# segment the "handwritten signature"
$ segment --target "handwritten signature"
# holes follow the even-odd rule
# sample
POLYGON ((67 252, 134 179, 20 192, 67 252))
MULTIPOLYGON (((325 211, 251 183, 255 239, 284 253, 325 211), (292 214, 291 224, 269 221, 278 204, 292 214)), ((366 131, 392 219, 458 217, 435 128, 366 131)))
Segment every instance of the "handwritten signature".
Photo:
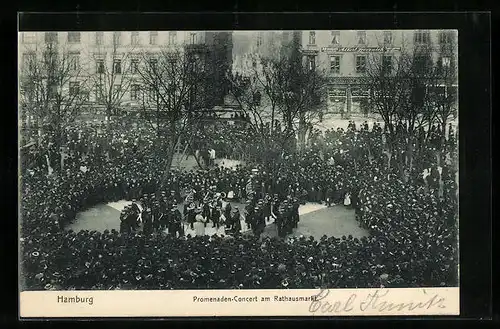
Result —
MULTIPOLYGON (((412 311, 418 309, 446 308, 445 303, 445 298, 438 294, 428 295, 429 298, 423 301, 391 302, 390 299, 389 290, 376 290, 368 295, 364 298, 360 298, 356 293, 351 294, 348 299, 338 300, 327 299, 330 293, 330 289, 322 289, 316 297, 311 303, 309 307, 309 312, 322 314, 333 313, 348 313, 356 309, 356 308, 362 312, 376 312, 405 311, 403 310, 412 311)), ((427 292, 423 288, 423 294, 427 296, 427 292)))

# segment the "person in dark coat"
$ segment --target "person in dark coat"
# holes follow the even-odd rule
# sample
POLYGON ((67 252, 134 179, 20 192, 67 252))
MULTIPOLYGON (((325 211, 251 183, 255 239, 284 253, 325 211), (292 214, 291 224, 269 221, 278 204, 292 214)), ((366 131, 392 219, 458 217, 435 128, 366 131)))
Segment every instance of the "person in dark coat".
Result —
POLYGON ((160 224, 160 220, 161 216, 162 216, 160 207, 159 202, 155 200, 152 204, 152 218, 153 228, 156 232, 157 231, 161 229, 160 224))
POLYGON ((191 230, 194 230, 194 226, 195 218, 196 215, 195 210, 196 207, 193 201, 188 207, 186 210, 187 210, 187 214, 185 214, 185 215, 187 222, 190 226, 191 230))
POLYGON ((266 225, 264 217, 262 207, 258 206, 254 208, 255 211, 252 217, 253 217, 252 223, 253 225, 253 232, 255 236, 260 237, 264 230, 266 225))
POLYGON ((148 208, 144 210, 142 214, 143 226, 143 230, 144 234, 151 234, 153 231, 153 226, 151 213, 151 209, 149 208, 148 208))
POLYGON ((241 234, 241 228, 242 230, 241 223, 241 218, 240 220, 241 215, 240 214, 239 209, 236 205, 234 208, 234 211, 231 217, 231 228, 232 234, 236 236, 241 234))
POLYGON ((211 209, 208 201, 204 202, 203 201, 202 212, 202 216, 207 220, 209 220, 211 217, 211 209))
POLYGON ((131 227, 128 221, 128 216, 129 216, 128 212, 128 208, 126 207, 120 214, 120 233, 130 233, 131 231, 131 227))
POLYGON ((254 206, 250 200, 247 200, 245 207, 245 222, 247 226, 247 229, 250 229, 252 226, 252 222, 254 211, 254 206))
POLYGON ((226 219, 230 221, 231 215, 231 204, 228 202, 227 202, 224 209, 224 215, 226 219))
POLYGON ((170 219, 169 216, 169 212, 166 204, 162 203, 164 204, 160 204, 160 213, 159 222, 160 230, 164 230, 168 228, 170 219))
POLYGON ((286 236, 285 227, 285 216, 284 209, 283 207, 279 207, 279 208, 275 214, 275 223, 277 230, 278 237, 283 238, 286 236))
POLYGON ((293 200, 291 212, 292 214, 292 224, 294 228, 296 228, 298 227, 299 217, 299 204, 300 206, 298 199, 294 198, 293 200))
POLYGON ((263 202, 263 215, 266 222, 269 222, 271 217, 271 199, 270 195, 266 195, 266 196, 263 202))
POLYGON ((213 210, 211 216, 211 220, 213 224, 212 228, 213 227, 218 229, 220 226, 220 222, 221 212, 222 210, 220 206, 217 206, 216 209, 213 210))
POLYGON ((184 232, 182 224, 182 215, 178 209, 176 204, 174 204, 171 209, 169 219, 169 233, 174 236, 179 236, 179 237, 184 235, 184 232))

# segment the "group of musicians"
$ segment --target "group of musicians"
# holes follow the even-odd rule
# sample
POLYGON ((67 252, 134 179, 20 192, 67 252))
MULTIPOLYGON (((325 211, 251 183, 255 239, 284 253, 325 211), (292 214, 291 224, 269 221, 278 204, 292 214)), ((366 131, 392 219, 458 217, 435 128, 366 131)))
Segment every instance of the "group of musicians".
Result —
POLYGON ((283 238, 297 228, 299 220, 299 200, 290 196, 281 201, 276 193, 274 197, 268 194, 259 200, 256 193, 250 193, 242 215, 238 206, 232 206, 225 193, 216 193, 210 190, 201 201, 195 201, 195 191, 188 193, 184 201, 183 215, 179 210, 174 190, 167 196, 163 191, 160 197, 156 197, 156 194, 146 194, 138 200, 133 199, 131 205, 125 207, 120 216, 121 221, 120 232, 130 232, 138 230, 142 221, 144 234, 149 234, 156 231, 166 231, 175 236, 181 236, 185 234, 183 222, 187 223, 191 230, 195 230, 195 226, 200 224, 198 219, 202 218, 204 227, 211 224, 213 228, 218 229, 223 226, 226 235, 241 235, 241 217, 254 235, 259 236, 263 233, 267 223, 274 219, 278 236, 283 238))

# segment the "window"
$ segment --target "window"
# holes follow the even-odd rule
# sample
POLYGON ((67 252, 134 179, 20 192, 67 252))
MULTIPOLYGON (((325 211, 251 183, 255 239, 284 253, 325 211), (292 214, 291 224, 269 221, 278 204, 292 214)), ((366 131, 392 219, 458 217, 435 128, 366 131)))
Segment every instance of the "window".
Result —
POLYGON ((315 63, 315 58, 317 58, 313 55, 309 55, 311 56, 308 56, 308 67, 310 70, 314 70, 316 66, 315 63))
POLYGON ((114 32, 113 37, 113 41, 114 45, 120 45, 121 43, 121 32, 114 32))
POLYGON ((80 32, 68 32, 68 43, 80 43, 80 32))
POLYGON ((157 93, 155 89, 153 88, 149 88, 148 93, 147 91, 149 101, 156 101, 157 97, 157 93))
POLYGON ((57 43, 58 41, 58 33, 56 32, 46 32, 45 35, 45 42, 48 43, 57 43))
POLYGON ((425 44, 429 44, 430 40, 430 36, 429 31, 416 31, 414 35, 414 38, 415 44, 421 45, 425 44))
POLYGON ((122 88, 121 84, 117 83, 116 83, 114 84, 113 84, 111 92, 115 95, 117 94, 121 94, 122 89, 120 88, 122 88))
POLYGON ((75 71, 79 69, 79 65, 80 53, 78 52, 70 52, 68 55, 70 70, 75 71))
POLYGON ((103 39, 104 33, 102 32, 96 32, 96 44, 98 45, 102 45, 103 43, 103 39))
POLYGON ((197 40, 197 33, 195 32, 191 32, 190 35, 190 43, 192 44, 196 44, 197 40))
POLYGON ((312 45, 316 44, 316 35, 315 31, 311 31, 310 33, 309 31, 309 44, 312 45))
POLYGON ((156 31, 151 31, 150 34, 150 44, 152 45, 156 45, 158 42, 158 32, 156 31))
POLYGON ((24 43, 32 43, 36 41, 36 35, 34 33, 28 32, 23 32, 22 37, 23 44, 24 43))
POLYGON ((188 58, 191 69, 197 72, 200 71, 202 71, 202 62, 201 57, 197 54, 195 54, 188 57, 188 58))
POLYGON ((332 42, 330 43, 335 44, 339 44, 340 42, 340 31, 333 31, 331 32, 332 36, 332 42))
POLYGON ((155 69, 157 65, 158 61, 158 59, 154 57, 151 57, 149 60, 150 67, 153 69, 155 69))
POLYGON ((418 72, 423 72, 426 68, 427 61, 427 57, 423 55, 417 55, 414 60, 415 70, 418 72))
POLYGON ((449 57, 442 57, 441 60, 441 66, 444 68, 449 68, 451 64, 451 58, 449 57))
POLYGON ((366 56, 364 55, 357 55, 356 58, 356 73, 365 73, 366 71, 366 56))
POLYGON ((119 59, 115 59, 113 62, 113 72, 116 74, 121 74, 121 60, 119 59))
POLYGON ((50 49, 43 51, 43 56, 44 64, 48 66, 51 66, 56 64, 58 59, 58 54, 55 50, 51 49, 50 49))
POLYGON ((96 62, 96 73, 101 74, 103 74, 105 70, 104 59, 97 59, 96 62))
POLYGON ((439 42, 441 45, 450 44, 451 42, 451 34, 448 32, 441 32, 439 35, 439 42))
POLYGON ((392 71, 392 66, 393 60, 392 56, 388 55, 383 55, 382 60, 382 69, 384 73, 390 74, 392 71))
POLYGON ((99 83, 96 84, 95 90, 96 96, 96 100, 100 102, 104 99, 103 90, 103 84, 99 82, 99 83))
POLYGON ((135 58, 132 58, 131 61, 131 67, 130 65, 131 73, 133 74, 137 74, 139 70, 139 59, 135 58))
POLYGON ((139 32, 136 31, 131 33, 131 44, 134 45, 138 45, 139 43, 139 32))
MULTIPOLYGON (((53 81, 52 81, 48 83, 49 93, 49 98, 52 99, 56 98, 59 94, 59 92, 57 82, 53 81)), ((70 93, 71 91, 71 82, 70 84, 70 93)))
POLYGON ((364 44, 362 45, 366 44, 366 31, 357 31, 357 36, 358 44, 364 44))
POLYGON ((258 32, 257 39, 257 47, 260 47, 262 45, 263 41, 263 37, 262 32, 258 32))
POLYGON ((340 73, 340 56, 331 56, 330 59, 330 69, 331 73, 340 73))
POLYGON ((384 44, 389 45, 391 45, 393 41, 393 38, 392 31, 384 31, 384 44))
POLYGON ((34 52, 30 52, 28 53, 24 53, 23 56, 23 66, 26 67, 31 67, 35 64, 35 60, 36 56, 34 52))
POLYGON ((140 90, 140 85, 136 84, 133 84, 131 87, 131 99, 136 100, 139 98, 140 90))
POLYGON ((169 44, 172 45, 176 44, 177 42, 177 32, 175 31, 170 31, 169 34, 169 44))
POLYGON ((69 94, 72 96, 74 96, 78 94, 79 92, 79 82, 75 81, 71 82, 69 82, 69 94))

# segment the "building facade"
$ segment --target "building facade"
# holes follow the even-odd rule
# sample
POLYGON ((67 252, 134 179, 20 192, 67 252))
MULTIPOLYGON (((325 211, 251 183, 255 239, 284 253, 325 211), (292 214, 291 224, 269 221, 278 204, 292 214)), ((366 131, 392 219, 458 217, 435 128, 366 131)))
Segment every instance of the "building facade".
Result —
POLYGON ((128 85, 120 97, 120 102, 125 106, 137 104, 138 100, 141 96, 137 68, 142 57, 146 54, 153 56, 163 51, 180 51, 190 55, 201 57, 207 65, 207 69, 213 71, 211 86, 215 86, 212 104, 223 101, 224 88, 220 87, 223 76, 219 71, 231 68, 231 32, 188 31, 107 31, 85 32, 71 31, 69 32, 20 32, 18 36, 19 51, 18 58, 20 74, 34 56, 42 56, 42 52, 46 51, 48 43, 54 45, 74 67, 75 75, 68 80, 68 90, 80 90, 79 85, 83 80, 93 76, 91 90, 87 90, 89 104, 97 106, 101 103, 102 91, 102 86, 96 76, 103 76, 103 83, 109 82, 110 78, 105 76, 108 72, 113 75, 112 83, 116 90, 120 90, 127 79, 128 85))
POLYGON ((293 42, 300 34, 295 31, 234 31, 232 34, 233 47, 232 52, 232 69, 233 73, 238 73, 244 75, 248 75, 256 69, 260 68, 259 58, 266 57, 276 57, 284 54, 284 52, 289 51, 293 48, 293 42))
POLYGON ((420 52, 429 56, 433 62, 439 65, 455 67, 455 73, 458 64, 457 49, 457 30, 370 30, 366 31, 356 30, 317 30, 313 31, 301 31, 300 48, 303 58, 304 64, 312 68, 316 67, 325 73, 329 80, 327 100, 329 112, 339 112, 352 113, 365 111, 368 105, 370 91, 367 85, 367 67, 377 58, 381 59, 386 67, 390 70, 401 54, 406 53, 418 54, 420 52))

